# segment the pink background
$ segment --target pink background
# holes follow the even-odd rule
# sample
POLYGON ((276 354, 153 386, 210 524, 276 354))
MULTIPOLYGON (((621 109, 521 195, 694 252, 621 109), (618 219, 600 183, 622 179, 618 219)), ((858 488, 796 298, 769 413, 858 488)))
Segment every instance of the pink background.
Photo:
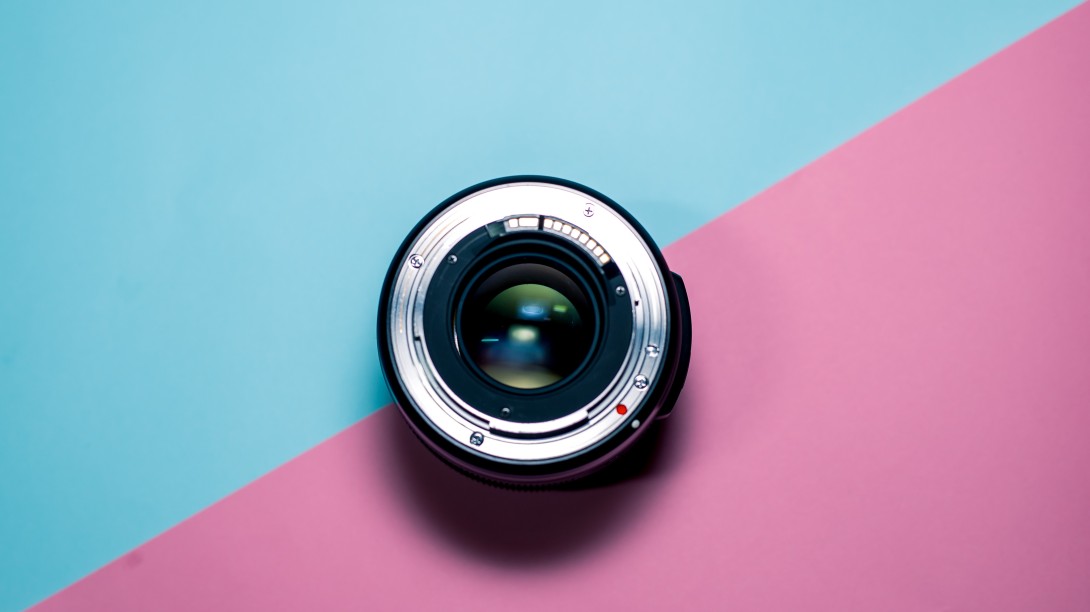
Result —
POLYGON ((471 482, 437 463, 411 436, 393 409, 384 409, 41 604, 39 609, 168 610, 219 609, 505 609, 718 607, 741 610, 1090 610, 1090 40, 1090 8, 1085 4, 666 250, 669 262, 688 281, 695 331, 692 371, 681 403, 652 448, 629 460, 627 477, 601 487, 539 493, 510 492, 471 482))

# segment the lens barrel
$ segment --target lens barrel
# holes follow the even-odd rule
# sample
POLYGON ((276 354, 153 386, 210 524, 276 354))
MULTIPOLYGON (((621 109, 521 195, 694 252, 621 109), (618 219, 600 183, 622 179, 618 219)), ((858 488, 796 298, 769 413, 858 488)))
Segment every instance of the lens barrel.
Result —
POLYGON ((469 475, 501 484, 528 486, 555 484, 587 476, 617 458, 658 419, 670 414, 688 370, 691 336, 690 310, 681 277, 669 271, 661 253, 644 229, 619 205, 598 192, 566 180, 540 176, 516 176, 483 182, 448 198, 426 216, 406 238, 392 262, 383 285, 378 314, 379 352, 384 374, 397 405, 414 432, 437 456, 469 475))

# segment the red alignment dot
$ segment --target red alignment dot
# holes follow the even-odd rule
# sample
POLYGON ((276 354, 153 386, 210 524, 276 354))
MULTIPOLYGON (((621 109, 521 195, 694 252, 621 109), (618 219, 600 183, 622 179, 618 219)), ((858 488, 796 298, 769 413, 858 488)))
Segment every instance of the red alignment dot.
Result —
POLYGON ((627 408, 624 404, 621 404, 617 405, 616 410, 618 414, 623 415, 627 413, 627 408))

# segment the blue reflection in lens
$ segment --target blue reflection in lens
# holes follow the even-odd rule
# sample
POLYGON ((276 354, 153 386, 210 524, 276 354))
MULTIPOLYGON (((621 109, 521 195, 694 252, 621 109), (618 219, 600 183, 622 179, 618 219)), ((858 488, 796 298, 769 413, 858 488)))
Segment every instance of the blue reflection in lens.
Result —
POLYGON ((545 308, 538 304, 527 304, 521 306, 520 309, 521 314, 526 318, 531 319, 541 319, 545 313, 545 308))

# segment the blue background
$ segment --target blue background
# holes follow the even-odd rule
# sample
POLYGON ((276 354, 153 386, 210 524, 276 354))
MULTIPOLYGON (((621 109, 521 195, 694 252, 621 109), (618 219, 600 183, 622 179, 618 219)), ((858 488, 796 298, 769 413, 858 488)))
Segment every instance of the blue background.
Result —
POLYGON ((553 174, 582 182, 619 200, 665 245, 759 191, 1074 5, 1071 0, 753 3, 431 3, 427 4, 123 2, 103 3, 6 1, 0 13, 0 609, 20 608, 38 601, 389 402, 374 350, 374 317, 381 277, 396 246, 418 218, 444 197, 479 180, 519 173, 553 174))

